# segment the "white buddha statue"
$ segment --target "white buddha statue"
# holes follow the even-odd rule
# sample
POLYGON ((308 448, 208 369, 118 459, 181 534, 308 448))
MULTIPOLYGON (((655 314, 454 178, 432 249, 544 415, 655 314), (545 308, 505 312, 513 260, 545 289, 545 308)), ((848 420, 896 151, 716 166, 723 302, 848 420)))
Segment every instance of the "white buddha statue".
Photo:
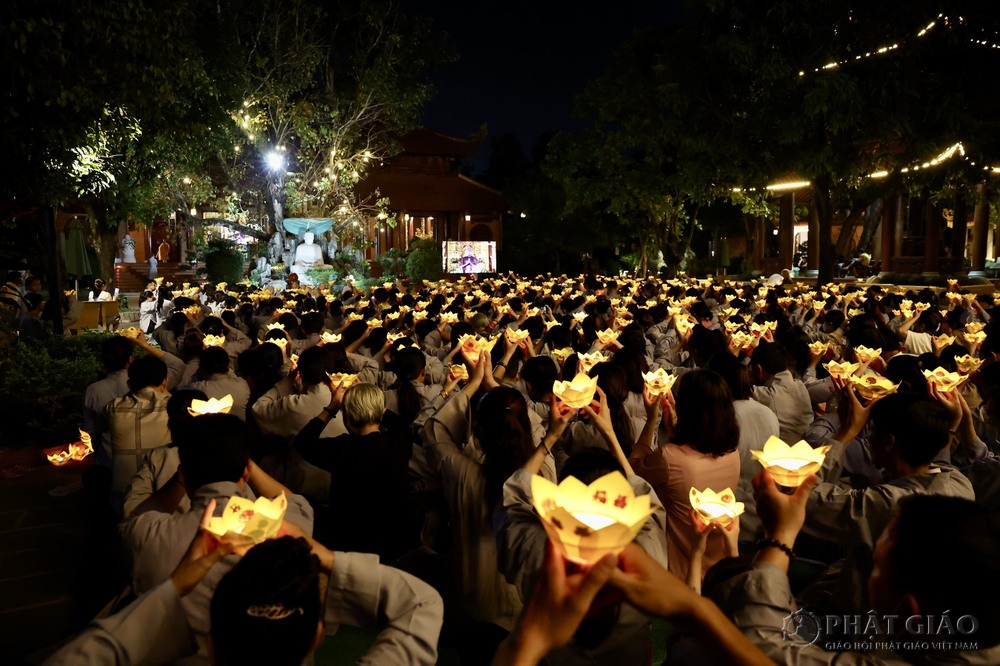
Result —
POLYGON ((295 251, 294 262, 289 272, 296 273, 301 281, 305 278, 307 270, 330 270, 332 266, 324 262, 321 246, 314 243, 315 237, 313 233, 307 231, 304 235, 303 240, 304 242, 298 245, 295 251))

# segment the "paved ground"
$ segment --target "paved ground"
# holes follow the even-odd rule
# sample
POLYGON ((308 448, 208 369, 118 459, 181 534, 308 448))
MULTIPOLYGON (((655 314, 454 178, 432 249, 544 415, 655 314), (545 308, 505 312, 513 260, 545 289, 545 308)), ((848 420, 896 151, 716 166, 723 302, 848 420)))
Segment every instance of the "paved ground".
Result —
POLYGON ((107 555, 108 540, 102 544, 96 537, 108 530, 97 525, 94 516, 101 513, 82 490, 60 497, 49 495, 49 489, 80 482, 84 467, 55 467, 46 463, 38 448, 0 451, 0 470, 17 463, 28 466, 39 465, 34 471, 16 479, 0 479, 0 654, 20 658, 56 641, 83 626, 115 592, 101 593, 118 587, 114 576, 109 575, 110 559, 107 555))

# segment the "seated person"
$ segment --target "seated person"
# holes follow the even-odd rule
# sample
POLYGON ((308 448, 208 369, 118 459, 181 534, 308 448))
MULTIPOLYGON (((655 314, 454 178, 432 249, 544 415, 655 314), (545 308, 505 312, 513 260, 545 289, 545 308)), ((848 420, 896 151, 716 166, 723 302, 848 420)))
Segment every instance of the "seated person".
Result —
POLYGON ((412 448, 409 427, 397 420, 396 427, 383 426, 384 402, 383 392, 372 384, 361 383, 333 392, 330 404, 302 428, 294 442, 294 447, 306 461, 330 473, 331 477, 329 509, 320 514, 316 532, 318 540, 333 549, 378 553, 384 561, 400 556, 412 545, 416 531, 406 509, 408 502, 408 469, 412 448), (324 428, 337 413, 342 413, 347 433, 333 438, 320 438, 324 428))
POLYGON ((148 457, 153 450, 171 442, 168 426, 167 405, 170 396, 167 390, 168 378, 168 367, 162 360, 150 354, 133 362, 128 368, 128 379, 129 393, 110 402, 104 409, 104 419, 110 436, 112 448, 112 468, 111 501, 114 508, 121 514, 125 490, 140 467, 147 462, 148 457))
POLYGON ((786 354, 779 344, 762 341, 754 351, 751 360, 751 374, 754 385, 753 399, 770 408, 778 418, 780 431, 780 438, 790 445, 801 439, 806 429, 812 421, 814 416, 809 391, 801 381, 794 378, 788 368, 786 354))
POLYGON ((809 497, 803 533, 839 544, 846 552, 846 561, 829 569, 829 577, 836 576, 838 583, 830 597, 824 587, 823 579, 804 592, 802 598, 817 606, 823 606, 842 612, 862 612, 869 607, 865 582, 871 571, 871 554, 875 551, 877 538, 891 521, 902 499, 917 494, 940 495, 973 500, 975 496, 970 481, 953 467, 933 464, 948 444, 951 419, 946 409, 931 398, 912 393, 889 395, 863 408, 852 386, 841 392, 842 411, 841 425, 834 437, 823 443, 831 446, 819 475, 823 479, 809 497), (856 438, 870 418, 872 422, 868 442, 873 463, 882 469, 885 482, 873 487, 855 490, 836 484, 841 475, 845 444, 856 438))
MULTIPOLYGON (((248 456, 249 447, 245 423, 234 416, 226 414, 209 414, 198 417, 181 430, 178 443, 180 465, 176 476, 192 504, 188 513, 175 512, 180 499, 174 484, 165 485, 140 504, 118 527, 119 535, 128 550, 132 564, 132 586, 137 594, 144 594, 166 581, 184 558, 188 543, 197 534, 203 515, 210 504, 215 504, 214 515, 220 515, 230 497, 237 495, 254 502, 259 496, 273 499, 284 493, 288 502, 284 520, 296 525, 307 534, 312 533, 313 513, 305 499, 292 493, 261 470, 248 456)), ((204 638, 209 632, 209 607, 214 590, 221 579, 238 561, 236 555, 229 555, 218 562, 207 575, 181 603, 194 634, 204 638)))
MULTIPOLYGON (((44 662, 55 666, 183 663, 258 664, 293 666, 308 662, 325 635, 335 633, 340 624, 384 627, 359 663, 431 666, 436 662, 438 640, 444 611, 440 597, 430 586, 405 573, 380 564, 375 556, 330 551, 307 536, 286 536, 258 544, 238 560, 230 544, 221 544, 203 529, 217 505, 212 500, 200 515, 202 523, 190 544, 180 544, 187 551, 171 574, 120 612, 93 624, 44 662), (209 602, 210 633, 201 637, 188 623, 184 607, 207 576, 213 576, 224 571, 209 602), (199 655, 199 646, 207 641, 208 649, 199 655)), ((301 532, 286 523, 288 532, 301 532)))
POLYGON ((246 381, 232 373, 230 367, 230 356, 222 347, 214 346, 203 350, 199 357, 199 368, 200 380, 188 384, 184 389, 203 392, 210 398, 220 399, 228 395, 232 396, 233 404, 228 413, 232 414, 245 421, 247 405, 250 397, 250 388, 246 381))

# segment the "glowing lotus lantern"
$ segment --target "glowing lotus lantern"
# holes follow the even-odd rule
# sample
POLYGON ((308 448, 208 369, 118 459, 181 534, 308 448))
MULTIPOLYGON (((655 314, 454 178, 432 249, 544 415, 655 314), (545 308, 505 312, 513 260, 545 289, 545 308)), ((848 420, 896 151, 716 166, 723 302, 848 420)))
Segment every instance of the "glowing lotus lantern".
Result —
POLYGON ((468 370, 464 364, 451 364, 449 367, 449 374, 456 379, 460 381, 466 381, 469 379, 468 370))
POLYGON ((621 303, 621 299, 619 298, 614 298, 609 300, 612 307, 617 309, 621 303))
POLYGON ((956 338, 952 336, 942 334, 942 335, 933 337, 933 341, 936 346, 946 347, 954 343, 956 338))
POLYGON ((723 526, 729 525, 740 515, 744 512, 744 503, 735 501, 735 495, 731 489, 727 488, 718 493, 709 488, 700 492, 692 486, 689 496, 691 506, 706 523, 716 523, 723 526))
POLYGON ((683 307, 679 305, 673 306, 675 305, 669 305, 667 309, 668 311, 668 316, 672 317, 680 315, 683 311, 683 307))
POLYGON ((973 344, 977 347, 986 339, 987 335, 984 331, 979 331, 974 333, 965 333, 964 336, 966 340, 973 344))
POLYGON ((464 334, 458 341, 460 348, 467 354, 472 357, 472 362, 477 363, 479 357, 482 352, 491 352, 500 336, 492 338, 478 338, 471 334, 464 334))
POLYGON ((693 329, 695 323, 689 315, 675 318, 674 322, 675 328, 680 335, 685 336, 693 329))
POLYGON ((205 347, 214 347, 212 346, 222 347, 226 340, 225 336, 222 335, 218 336, 209 334, 204 336, 203 342, 205 347))
POLYGON ((526 330, 514 330, 508 327, 505 331, 505 335, 508 341, 515 345, 519 344, 524 341, 529 339, 530 333, 526 330))
POLYGON ((605 475, 587 486, 573 476, 567 476, 558 486, 538 475, 532 476, 532 496, 535 509, 556 550, 568 560, 581 564, 593 564, 608 554, 617 555, 633 540, 654 510, 650 506, 649 495, 635 496, 631 486, 623 475, 618 471, 605 475))
POLYGON ((868 348, 863 345, 860 345, 854 348, 854 352, 861 363, 866 364, 870 363, 870 362, 881 355, 881 348, 873 349, 868 348))
POLYGON ((576 375, 572 381, 554 381, 552 390, 553 394, 563 403, 572 408, 577 409, 587 406, 593 401, 597 383, 597 378, 591 378, 581 372, 576 375))
POLYGON ((272 339, 267 342, 274 344, 278 346, 283 350, 286 348, 288 341, 286 338, 280 338, 276 339, 272 339))
POLYGON ((859 316, 865 314, 865 310, 856 308, 854 309, 850 309, 847 314, 851 317, 854 317, 859 316))
POLYGON ((79 443, 72 443, 70 446, 70 455, 71 459, 79 461, 84 459, 88 455, 94 452, 91 435, 80 428, 79 433, 81 439, 79 443))
POLYGON ((816 472, 822 466, 826 453, 831 449, 830 445, 820 447, 815 449, 804 440, 800 440, 794 446, 790 446, 779 438, 771 436, 765 443, 762 451, 751 451, 752 456, 760 462, 763 467, 767 469, 777 484, 787 487, 799 487, 807 476, 816 472))
POLYGON ((345 373, 326 373, 330 381, 333 385, 335 387, 339 385, 346 389, 347 388, 358 382, 358 375, 345 373))
POLYGON ((426 318, 428 314, 426 311, 416 310, 412 312, 412 318, 415 323, 420 321, 426 318))
POLYGON ((364 318, 362 314, 354 312, 347 315, 348 321, 359 321, 364 318))
POLYGON ((285 328, 284 324, 278 323, 274 323, 270 324, 267 324, 266 327, 268 331, 275 330, 280 330, 284 332, 285 328))
POLYGON ((587 313, 582 311, 573 313, 572 317, 575 322, 581 322, 587 318, 587 313))
POLYGON ((321 336, 321 342, 324 344, 332 344, 340 342, 343 337, 339 334, 332 333, 328 331, 324 331, 321 336))
POLYGON ((615 318, 615 323, 618 328, 622 329, 631 324, 631 320, 627 318, 615 318))
POLYGON ((871 373, 859 377, 855 376, 850 377, 850 380, 854 385, 859 395, 866 400, 870 400, 880 398, 893 393, 897 390, 899 384, 894 384, 888 379, 879 375, 871 373))
POLYGON ((228 414, 233 405, 233 399, 232 395, 227 395, 220 399, 210 398, 206 401, 195 399, 192 400, 191 405, 188 409, 189 414, 195 417, 207 414, 228 414))
POLYGON ((133 326, 118 331, 118 334, 123 337, 133 340, 137 339, 142 333, 141 329, 137 327, 133 326))
POLYGON ((737 350, 742 350, 752 345, 754 338, 751 334, 740 331, 736 331, 730 335, 730 343, 733 348, 737 350))
POLYGON ((366 320, 366 325, 372 328, 377 328, 382 326, 382 321, 376 317, 366 320))
POLYGON ((852 377, 856 371, 860 368, 861 363, 853 363, 830 361, 824 365, 831 377, 842 378, 852 377))
POLYGON ((568 357, 575 353, 571 347, 565 347, 567 348, 557 349, 552 351, 551 355, 556 357, 560 365, 564 364, 568 357))
POLYGON ((394 284, 390 281, 386 281, 388 282, 383 282, 382 286, 387 289, 391 288, 393 285, 394 284))
POLYGON ((579 354, 577 355, 579 366, 583 373, 589 374, 590 370, 596 365, 607 360, 600 352, 594 352, 589 354, 579 354))
POLYGON ((944 295, 947 300, 954 302, 958 302, 962 300, 962 295, 958 293, 954 292, 948 292, 944 295))
POLYGON ((58 451, 54 453, 45 455, 49 462, 55 466, 62 466, 66 464, 70 461, 70 453, 67 449, 66 451, 58 451))
POLYGON ((642 373, 645 385, 650 394, 655 395, 664 395, 670 391, 677 378, 676 376, 668 373, 662 368, 657 368, 655 372, 642 373))
POLYGON ((201 311, 201 307, 197 305, 193 305, 184 309, 183 312, 187 315, 191 317, 197 317, 201 311))
POLYGON ((959 280, 955 279, 948 279, 947 282, 948 285, 951 290, 957 290, 959 286, 959 280))
POLYGON ((824 303, 820 301, 814 301, 812 306, 815 311, 819 311, 823 309, 824 307, 824 303))
POLYGON ((725 330, 730 333, 733 333, 740 330, 742 328, 743 324, 736 322, 729 321, 725 321, 724 324, 725 330))
POLYGON ((969 322, 965 324, 964 329, 966 333, 977 333, 983 330, 986 325, 980 322, 969 322))
POLYGON ((287 508, 287 499, 283 493, 273 500, 261 497, 254 502, 238 496, 230 497, 220 517, 212 517, 207 529, 222 541, 243 545, 256 544, 268 539, 276 537, 282 525, 282 521, 287 508))
POLYGON ((939 367, 932 371, 926 370, 922 371, 929 384, 933 384, 939 392, 950 392, 959 387, 968 378, 956 372, 949 372, 942 367, 939 367))
POLYGON ((598 341, 603 345, 608 345, 616 341, 620 335, 618 331, 607 329, 609 330, 598 331, 597 334, 598 341))
POLYGON ((585 296, 585 303, 588 303, 587 304, 596 302, 597 298, 596 295, 589 295, 585 296))
POLYGON ((809 348, 811 352, 819 356, 825 355, 829 349, 831 343, 827 342, 817 341, 809 344, 809 348))
POLYGON ((918 303, 914 305, 914 310, 919 313, 921 313, 929 309, 930 305, 926 303, 918 303))
POLYGON ((955 358, 956 363, 959 370, 964 373, 971 373, 978 369, 983 362, 983 359, 979 359, 967 354, 966 355, 955 358))
POLYGON ((651 299, 646 301, 646 308, 649 309, 656 307, 658 305, 658 301, 654 299, 651 299))
POLYGON ((387 333, 387 340, 390 344, 396 341, 407 337, 406 333, 401 332, 399 333, 387 333))
POLYGON ((153 278, 157 285, 162 285, 164 278, 162 277, 153 278))
POLYGON ((458 323, 459 318, 457 313, 446 313, 448 312, 440 314, 440 323, 442 324, 453 325, 458 323))
POLYGON ((546 329, 548 330, 556 326, 560 326, 560 322, 555 320, 551 320, 545 322, 546 329))
POLYGON ((721 315, 726 319, 739 313, 739 309, 732 307, 727 307, 721 310, 721 315))
POLYGON ((74 290, 64 290, 64 295, 69 298, 70 298, 75 296, 77 292, 74 290))

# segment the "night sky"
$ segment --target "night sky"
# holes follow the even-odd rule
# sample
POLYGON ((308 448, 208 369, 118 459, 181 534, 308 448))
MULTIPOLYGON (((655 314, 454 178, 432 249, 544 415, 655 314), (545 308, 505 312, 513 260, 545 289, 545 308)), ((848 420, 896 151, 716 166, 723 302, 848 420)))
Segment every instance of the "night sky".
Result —
POLYGON ((488 166, 490 138, 510 132, 519 138, 526 155, 539 135, 547 131, 571 131, 581 129, 586 123, 571 118, 574 96, 583 89, 586 82, 601 75, 616 48, 627 41, 637 27, 674 20, 684 14, 681 0, 625 0, 617 2, 569 2, 549 0, 492 2, 443 0, 433 1, 403 0, 403 11, 432 18, 435 29, 446 31, 460 58, 431 74, 438 92, 425 108, 424 124, 429 128, 463 138, 475 132, 483 122, 489 124, 489 135, 472 160, 478 174, 488 166))

